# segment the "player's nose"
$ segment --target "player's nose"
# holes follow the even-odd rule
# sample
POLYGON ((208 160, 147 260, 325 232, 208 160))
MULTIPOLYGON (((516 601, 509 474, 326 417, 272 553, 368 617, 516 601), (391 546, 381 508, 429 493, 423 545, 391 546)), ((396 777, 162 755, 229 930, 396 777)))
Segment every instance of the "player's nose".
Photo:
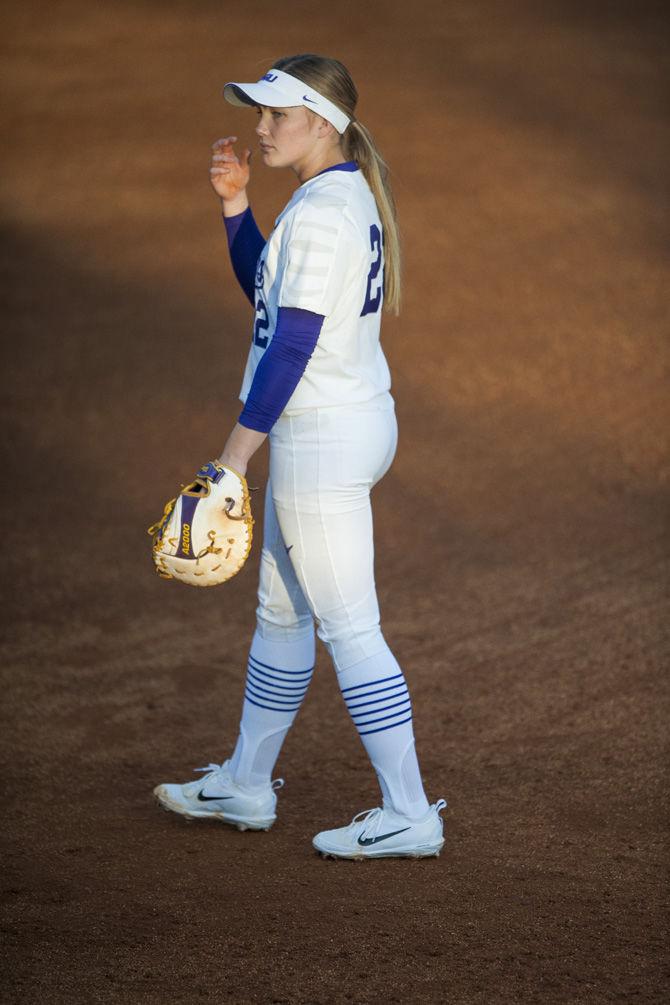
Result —
POLYGON ((256 134, 260 137, 269 135, 268 125, 270 120, 269 115, 270 110, 264 107, 260 109, 260 113, 255 130, 256 134))

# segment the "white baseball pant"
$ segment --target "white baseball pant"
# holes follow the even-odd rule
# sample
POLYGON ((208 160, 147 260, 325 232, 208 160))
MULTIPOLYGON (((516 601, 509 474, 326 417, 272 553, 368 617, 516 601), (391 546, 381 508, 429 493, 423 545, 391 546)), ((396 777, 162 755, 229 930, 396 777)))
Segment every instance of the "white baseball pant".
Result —
POLYGON ((258 630, 263 639, 287 640, 308 634, 317 621, 317 634, 326 646, 338 673, 386 648, 380 628, 380 617, 374 577, 373 522, 369 491, 386 474, 396 453, 398 434, 394 400, 388 391, 365 403, 303 410, 297 414, 281 416, 270 433, 270 475, 267 486, 257 614, 258 630))

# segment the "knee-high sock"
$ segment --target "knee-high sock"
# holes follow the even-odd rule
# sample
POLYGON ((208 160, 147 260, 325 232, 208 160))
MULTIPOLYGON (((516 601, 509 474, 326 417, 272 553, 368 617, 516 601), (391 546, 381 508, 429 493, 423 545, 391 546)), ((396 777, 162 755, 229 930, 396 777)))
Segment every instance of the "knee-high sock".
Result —
POLYGON ((387 645, 385 650, 340 672, 338 680, 345 702, 378 777, 382 791, 384 807, 404 816, 419 819, 430 809, 423 788, 415 747, 410 697, 403 672, 387 645))
POLYGON ((259 787, 268 783, 286 734, 295 717, 310 683, 315 661, 315 642, 313 630, 294 640, 278 640, 261 637, 257 627, 253 637, 248 662, 246 686, 239 735, 231 761, 231 774, 235 782, 246 787, 259 787))

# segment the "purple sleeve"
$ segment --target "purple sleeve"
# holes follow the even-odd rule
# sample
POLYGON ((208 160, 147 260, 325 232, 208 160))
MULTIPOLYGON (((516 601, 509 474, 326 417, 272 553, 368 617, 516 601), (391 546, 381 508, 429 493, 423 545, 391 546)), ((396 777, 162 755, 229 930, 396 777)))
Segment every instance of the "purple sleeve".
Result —
POLYGON ((248 207, 243 213, 230 217, 224 217, 232 266, 239 283, 250 302, 255 308, 254 287, 256 270, 259 258, 265 244, 265 240, 259 230, 254 219, 251 209, 248 207))
POLYGON ((268 433, 283 411, 304 372, 316 345, 324 320, 323 316, 303 309, 281 307, 278 312, 277 325, 272 339, 256 369, 244 408, 238 419, 240 424, 254 430, 268 433))

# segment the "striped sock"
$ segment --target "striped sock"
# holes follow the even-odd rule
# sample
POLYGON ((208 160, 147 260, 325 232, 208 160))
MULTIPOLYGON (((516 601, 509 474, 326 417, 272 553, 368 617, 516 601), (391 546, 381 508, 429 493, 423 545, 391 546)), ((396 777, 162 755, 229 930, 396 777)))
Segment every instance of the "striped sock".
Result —
POLYGON ((288 641, 262 638, 257 629, 253 638, 248 662, 246 687, 238 740, 231 761, 231 776, 237 784, 247 787, 265 786, 270 782, 272 772, 287 732, 294 720, 310 683, 315 661, 315 643, 313 631, 295 640, 288 641))
POLYGON ((407 817, 417 819, 428 813, 429 805, 424 792, 415 748, 410 697, 404 674, 387 646, 384 651, 340 672, 338 679, 344 700, 379 779, 385 808, 407 817))

